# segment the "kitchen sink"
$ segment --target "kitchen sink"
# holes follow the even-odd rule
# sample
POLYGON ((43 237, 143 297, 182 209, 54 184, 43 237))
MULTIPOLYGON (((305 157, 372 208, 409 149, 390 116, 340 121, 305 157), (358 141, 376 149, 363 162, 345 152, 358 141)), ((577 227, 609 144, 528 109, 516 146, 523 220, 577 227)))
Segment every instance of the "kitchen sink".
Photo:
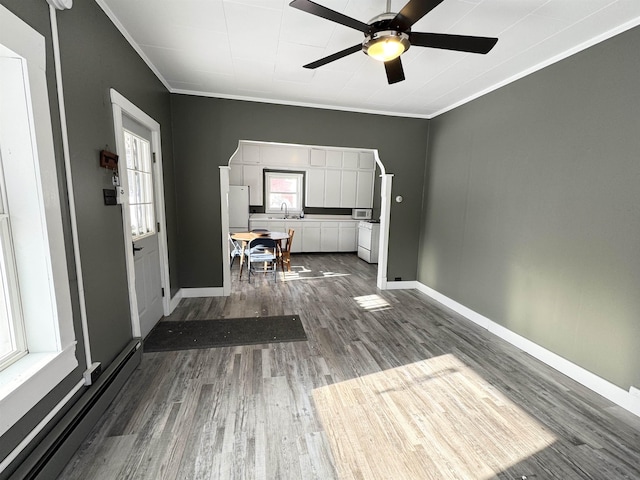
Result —
POLYGON ((300 219, 300 216, 296 215, 291 215, 286 217, 284 216, 273 216, 267 217, 267 219, 272 220, 296 220, 300 219))

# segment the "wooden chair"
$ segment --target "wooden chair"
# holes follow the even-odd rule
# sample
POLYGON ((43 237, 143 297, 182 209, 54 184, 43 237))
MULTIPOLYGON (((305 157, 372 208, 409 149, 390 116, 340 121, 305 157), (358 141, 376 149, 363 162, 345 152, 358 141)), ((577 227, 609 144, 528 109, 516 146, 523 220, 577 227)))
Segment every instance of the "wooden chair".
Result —
POLYGON ((279 262, 281 266, 283 273, 286 264, 287 271, 291 272, 290 256, 291 248, 294 235, 295 232, 294 229, 288 229, 288 237, 285 241, 284 247, 282 247, 279 258, 279 262))

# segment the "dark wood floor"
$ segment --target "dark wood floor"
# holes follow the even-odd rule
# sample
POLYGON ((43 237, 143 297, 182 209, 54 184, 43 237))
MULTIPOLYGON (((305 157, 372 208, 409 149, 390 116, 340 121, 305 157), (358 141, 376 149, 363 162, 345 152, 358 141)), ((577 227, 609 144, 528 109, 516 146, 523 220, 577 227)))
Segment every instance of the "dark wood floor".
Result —
POLYGON ((375 286, 376 268, 349 254, 293 256, 294 272, 274 284, 262 275, 238 283, 234 270, 233 294, 227 298, 184 299, 172 315, 162 321, 299 314, 305 327, 309 341, 160 353, 144 353, 143 362, 59 478, 66 479, 461 479, 640 479, 640 420, 501 340, 433 302, 417 291, 378 291, 375 286))

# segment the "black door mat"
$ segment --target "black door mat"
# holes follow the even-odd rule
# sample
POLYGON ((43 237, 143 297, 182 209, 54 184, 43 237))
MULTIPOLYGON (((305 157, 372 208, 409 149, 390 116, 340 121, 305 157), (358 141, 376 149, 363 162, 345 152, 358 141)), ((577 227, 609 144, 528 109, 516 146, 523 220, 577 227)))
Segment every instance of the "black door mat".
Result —
POLYGON ((157 324, 145 339, 143 343, 143 352, 153 352, 208 348, 299 341, 306 341, 307 337, 302 324, 298 315, 257 317, 227 319, 180 321, 162 321, 157 324))

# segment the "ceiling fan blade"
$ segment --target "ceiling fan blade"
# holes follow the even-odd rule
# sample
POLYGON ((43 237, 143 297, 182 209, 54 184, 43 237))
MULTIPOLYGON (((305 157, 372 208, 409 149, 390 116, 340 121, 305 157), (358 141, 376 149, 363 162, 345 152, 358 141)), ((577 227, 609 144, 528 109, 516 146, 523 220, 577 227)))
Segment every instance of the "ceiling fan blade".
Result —
POLYGON ((389 84, 393 84, 405 80, 404 73, 400 57, 394 59, 384 63, 388 81, 389 84))
POLYGON ((424 16, 445 0, 410 0, 402 9, 390 23, 390 27, 394 27, 400 31, 406 31, 424 16))
POLYGON ((358 44, 353 46, 333 54, 303 66, 303 68, 314 69, 344 57, 351 54, 362 50, 362 44, 358 44))
POLYGON ((482 54, 486 54, 494 47, 498 40, 497 38, 458 35, 430 33, 412 32, 409 36, 411 45, 416 46, 436 48, 482 54))
POLYGON ((293 0, 289 5, 293 7, 306 12, 346 26, 360 31, 365 33, 369 30, 369 25, 318 4, 309 0, 293 0))

